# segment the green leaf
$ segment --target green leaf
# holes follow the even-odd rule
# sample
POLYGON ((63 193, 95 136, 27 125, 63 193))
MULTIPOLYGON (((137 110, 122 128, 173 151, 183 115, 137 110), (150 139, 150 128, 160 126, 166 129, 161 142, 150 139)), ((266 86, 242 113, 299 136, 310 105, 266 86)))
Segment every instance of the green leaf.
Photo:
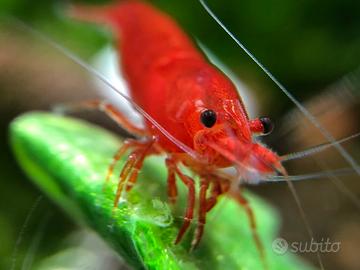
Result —
MULTIPOLYGON (((193 231, 188 232, 182 244, 174 246, 173 242, 182 221, 181 216, 185 207, 186 192, 182 186, 177 209, 171 209, 166 202, 166 171, 162 157, 153 157, 146 160, 135 188, 123 197, 117 209, 113 212, 113 202, 117 181, 116 176, 103 191, 104 177, 112 157, 121 144, 121 139, 101 128, 80 120, 44 113, 36 112, 26 114, 14 120, 10 129, 12 147, 21 166, 35 183, 78 222, 93 229, 103 238, 135 269, 263 269, 260 258, 252 237, 247 217, 243 209, 232 200, 223 198, 215 208, 208 214, 205 235, 198 249, 191 253, 188 252, 193 231)), ((280 255, 273 252, 271 246, 276 235, 279 224, 279 216, 266 202, 251 194, 245 193, 255 213, 260 236, 264 244, 267 259, 270 269, 311 269, 291 253, 280 255)), ((117 168, 115 175, 117 175, 126 157, 125 156, 117 168)))

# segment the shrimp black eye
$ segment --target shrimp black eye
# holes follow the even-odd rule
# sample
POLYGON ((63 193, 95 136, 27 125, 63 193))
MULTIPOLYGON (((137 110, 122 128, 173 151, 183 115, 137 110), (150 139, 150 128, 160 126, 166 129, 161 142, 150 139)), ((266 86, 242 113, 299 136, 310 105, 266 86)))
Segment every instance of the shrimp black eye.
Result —
POLYGON ((213 110, 207 109, 202 112, 200 116, 200 120, 203 125, 208 128, 211 128, 216 122, 217 118, 216 114, 213 110))
POLYGON ((274 126, 271 120, 269 119, 271 118, 265 117, 260 117, 259 119, 262 124, 263 128, 263 134, 265 135, 269 134, 273 131, 274 127, 274 126))

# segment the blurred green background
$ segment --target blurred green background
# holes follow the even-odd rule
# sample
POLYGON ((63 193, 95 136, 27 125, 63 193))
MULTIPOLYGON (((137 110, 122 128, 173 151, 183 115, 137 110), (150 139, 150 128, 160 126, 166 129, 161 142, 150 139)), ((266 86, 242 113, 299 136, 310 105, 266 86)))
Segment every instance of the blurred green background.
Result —
MULTIPOLYGON (((102 262, 102 269, 123 269, 117 258, 106 252, 98 252, 99 241, 76 225, 46 198, 42 198, 30 219, 26 221, 29 212, 41 193, 22 173, 13 158, 8 145, 7 133, 9 122, 20 113, 31 110, 48 110, 54 103, 86 99, 97 95, 96 88, 90 76, 70 61, 11 22, 9 16, 19 18, 43 32, 88 61, 100 50, 111 42, 111 34, 101 27, 77 22, 66 17, 65 10, 70 1, 54 1, 0 0, 0 186, 0 269, 10 269, 16 261, 16 269, 20 269, 25 259, 25 267, 44 265, 44 269, 51 269, 51 262, 46 264, 44 260, 56 255, 67 260, 69 269, 98 269, 89 258, 102 262)), ((297 1, 271 0, 236 1, 232 0, 209 0, 209 5, 227 26, 274 75, 288 87, 295 96, 317 115, 336 137, 343 137, 359 130, 359 72, 351 75, 346 81, 334 85, 341 77, 357 69, 360 63, 360 2, 348 0, 318 1, 305 0, 297 1), (332 84, 331 90, 325 90, 332 84)), ((259 116, 265 113, 276 120, 277 130, 266 141, 281 153, 298 150, 325 141, 296 111, 287 116, 295 107, 216 24, 195 0, 158 0, 151 2, 174 17, 188 33, 207 47, 239 76, 251 90, 257 102, 259 116)), ((326 269, 360 269, 360 260, 357 254, 360 241, 359 209, 326 178, 296 184, 317 239, 330 237, 333 241, 342 241, 341 253, 323 255, 326 269)), ((282 236, 289 241, 305 241, 306 233, 289 192, 284 184, 270 184, 251 188, 280 209, 283 219, 282 236)), ((310 158, 305 162, 289 164, 289 172, 298 174, 322 169, 310 158)), ((335 151, 316 157, 314 161, 328 159, 326 167, 346 165, 335 151)), ((360 194, 359 177, 342 177, 341 179, 355 197, 360 194)), ((102 125, 120 132, 119 128, 97 113, 85 116, 102 125)), ((345 145, 359 161, 359 143, 355 141, 345 145)), ((312 254, 303 254, 309 261, 316 261, 312 254)), ((88 3, 100 3, 105 1, 81 1, 88 3)))

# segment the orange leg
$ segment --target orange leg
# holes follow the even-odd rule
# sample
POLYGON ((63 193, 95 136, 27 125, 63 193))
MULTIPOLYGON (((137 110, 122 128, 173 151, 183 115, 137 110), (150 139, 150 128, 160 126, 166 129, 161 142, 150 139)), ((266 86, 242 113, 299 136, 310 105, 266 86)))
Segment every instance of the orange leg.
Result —
MULTIPOLYGON (((128 183, 126 189, 128 192, 137 180, 138 173, 142 166, 143 162, 155 140, 153 139, 148 143, 144 144, 128 138, 124 143, 122 147, 116 152, 110 165, 107 172, 105 184, 109 181, 113 173, 116 164, 125 152, 131 148, 135 148, 130 155, 121 172, 119 177, 119 181, 114 202, 114 207, 116 207, 118 203, 124 186, 128 179, 128 183)), ((130 133, 131 133, 137 136, 146 136, 147 134, 146 130, 138 127, 130 121, 110 103, 100 100, 90 100, 76 103, 62 104, 55 107, 55 111, 62 113, 66 113, 84 110, 98 110, 102 111, 113 120, 130 133)))
POLYGON ((166 164, 168 171, 168 176, 167 180, 168 188, 168 196, 170 203, 174 205, 176 203, 177 195, 176 177, 175 172, 175 166, 173 162, 168 158, 166 160, 166 164))
POLYGON ((212 181, 211 193, 208 199, 206 195, 209 185, 209 181, 205 178, 202 178, 200 183, 199 202, 198 223, 192 243, 192 250, 196 248, 200 241, 202 237, 204 231, 204 227, 206 223, 206 214, 215 206, 217 202, 217 198, 222 194, 228 191, 230 186, 228 180, 216 177, 212 181))
POLYGON ((128 176, 131 171, 131 170, 139 156, 139 152, 137 149, 130 154, 128 159, 123 167, 119 177, 119 180, 115 197, 114 202, 114 208, 116 208, 120 199, 122 191, 127 179, 128 179, 128 176))
POLYGON ((129 148, 132 147, 138 143, 134 140, 128 139, 124 141, 124 143, 116 153, 113 157, 112 161, 109 167, 108 168, 105 184, 108 183, 112 175, 116 164, 129 148))
POLYGON ((176 173, 179 177, 182 182, 187 186, 188 190, 188 203, 187 208, 185 213, 184 222, 182 226, 179 231, 179 232, 175 241, 175 244, 178 244, 189 227, 192 221, 193 217, 195 202, 195 187, 193 179, 185 175, 175 166, 174 164, 176 173))
POLYGON ((219 182, 217 181, 213 181, 215 182, 212 182, 211 194, 209 198, 206 201, 206 209, 207 213, 209 211, 216 205, 218 196, 222 193, 221 190, 221 186, 219 182))
POLYGON ((134 165, 132 169, 132 171, 128 181, 127 182, 126 187, 126 191, 130 191, 136 182, 137 178, 138 178, 138 174, 142 167, 146 156, 150 154, 150 149, 153 144, 155 141, 156 140, 152 140, 148 145, 145 145, 145 149, 140 153, 140 157, 139 158, 134 165))
POLYGON ((130 121, 120 112, 111 104, 105 101, 99 100, 90 100, 88 101, 84 101, 76 103, 61 104, 56 106, 54 109, 55 112, 64 113, 68 113, 85 110, 99 110, 103 112, 122 127, 128 131, 128 132, 133 134, 137 136, 146 136, 146 131, 140 128, 135 125, 130 121))
POLYGON ((135 150, 129 155, 128 159, 123 167, 119 177, 119 180, 115 197, 114 202, 114 208, 116 208, 120 199, 122 192, 127 180, 131 182, 126 188, 127 191, 131 189, 131 188, 137 180, 138 172, 141 168, 143 164, 144 159, 149 153, 150 149, 154 142, 154 140, 152 140, 144 144, 137 142, 137 146, 135 146, 135 150))
POLYGON ((207 202, 206 195, 209 184, 206 178, 202 178, 200 183, 199 200, 198 218, 198 222, 194 236, 193 240, 191 244, 191 250, 195 249, 196 247, 199 243, 202 237, 206 220, 207 206, 207 202))
POLYGON ((264 248, 261 241, 256 228, 256 223, 253 211, 245 197, 244 198, 240 191, 238 192, 232 192, 230 195, 240 203, 244 208, 249 219, 249 221, 252 233, 253 238, 255 242, 257 248, 260 254, 261 259, 264 266, 264 269, 268 269, 265 256, 264 248))
POLYGON ((211 210, 216 204, 217 202, 217 198, 221 195, 227 192, 228 192, 229 188, 230 188, 230 184, 229 180, 220 178, 221 177, 215 177, 215 178, 212 182, 211 194, 209 198, 207 199, 206 206, 207 212, 211 210))

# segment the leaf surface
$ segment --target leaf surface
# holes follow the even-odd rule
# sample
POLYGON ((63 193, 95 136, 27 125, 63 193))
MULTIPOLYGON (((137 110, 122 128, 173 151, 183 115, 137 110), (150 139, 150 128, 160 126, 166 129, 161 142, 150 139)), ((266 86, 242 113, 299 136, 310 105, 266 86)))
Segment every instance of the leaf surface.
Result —
MULTIPOLYGON (((79 223, 94 230, 135 269, 263 269, 250 229, 247 217, 243 209, 230 199, 222 198, 216 207, 208 214, 205 234, 198 249, 191 253, 188 252, 193 231, 188 232, 184 240, 178 246, 173 243, 182 221, 181 216, 185 209, 186 190, 180 184, 180 197, 176 209, 172 209, 167 203, 166 194, 166 170, 163 157, 152 157, 147 159, 134 189, 122 198, 117 209, 113 212, 113 203, 117 182, 117 176, 126 157, 119 163, 113 178, 103 191, 105 175, 114 153, 121 146, 122 140, 104 129, 81 120, 39 112, 24 114, 14 120, 10 128, 10 138, 15 155, 21 166, 33 182, 37 185, 79 223)), ((272 243, 276 236, 279 224, 279 216, 267 203, 250 193, 245 193, 255 213, 261 239, 264 243, 269 269, 309 269, 311 268, 290 253, 279 255, 272 250, 272 243)))

